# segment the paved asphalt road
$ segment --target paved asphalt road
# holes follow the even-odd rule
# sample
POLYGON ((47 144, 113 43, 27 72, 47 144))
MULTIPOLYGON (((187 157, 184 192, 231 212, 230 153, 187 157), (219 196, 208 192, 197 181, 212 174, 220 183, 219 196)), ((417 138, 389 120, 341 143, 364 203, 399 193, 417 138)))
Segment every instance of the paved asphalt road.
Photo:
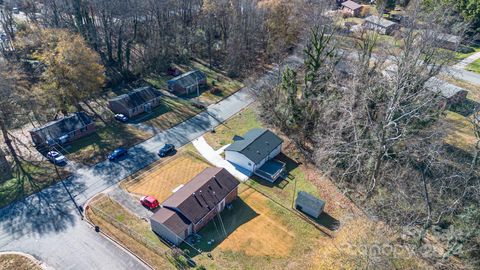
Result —
MULTIPOLYGON (((122 179, 159 159, 155 152, 165 143, 173 143, 178 147, 183 145, 209 131, 250 104, 254 99, 252 94, 262 88, 264 83, 275 79, 279 73, 277 69, 266 73, 250 87, 245 88, 216 104, 209 106, 207 110, 184 122, 130 149, 128 157, 118 162, 104 161, 92 167, 79 167, 71 178, 65 181, 65 186, 61 183, 56 184, 0 210, 0 251, 19 251, 31 254, 51 267, 58 269, 142 269, 145 267, 131 256, 89 228, 86 223, 81 221, 73 202, 66 189, 66 187, 78 205, 82 205, 90 198, 117 183, 122 179)), ((302 60, 293 56, 286 59, 283 63, 291 66, 299 66, 302 60)))

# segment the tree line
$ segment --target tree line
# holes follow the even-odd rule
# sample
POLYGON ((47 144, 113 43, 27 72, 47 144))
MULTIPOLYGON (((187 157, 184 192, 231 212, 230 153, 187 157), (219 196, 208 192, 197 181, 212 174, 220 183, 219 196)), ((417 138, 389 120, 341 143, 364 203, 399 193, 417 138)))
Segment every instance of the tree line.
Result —
MULTIPOLYGON (((446 247, 442 254, 424 254, 423 258, 432 265, 444 267, 456 267, 452 262, 444 259, 452 255, 461 256, 469 266, 478 266, 480 241, 478 232, 480 217, 478 207, 480 202, 478 161, 479 117, 470 117, 478 140, 475 149, 469 154, 446 143, 446 113, 440 105, 442 97, 438 93, 440 82, 435 78, 441 74, 443 67, 451 63, 454 54, 438 48, 435 37, 451 28, 448 11, 423 9, 418 1, 411 1, 409 12, 411 22, 397 38, 398 45, 381 43, 378 34, 367 31, 357 32, 354 51, 348 52, 340 49, 336 28, 328 24, 318 25, 312 28, 310 37, 304 50, 305 63, 302 71, 298 73, 291 69, 284 69, 279 86, 273 85, 260 94, 262 116, 266 121, 284 132, 298 147, 305 157, 333 179, 336 184, 350 194, 375 219, 380 220, 401 231, 410 231, 409 244, 421 255, 421 247, 427 244, 426 236, 441 231, 439 238, 446 247), (417 26, 425 24, 432 27, 426 28, 417 26)), ((380 269, 387 264, 383 261, 376 265, 380 269)))

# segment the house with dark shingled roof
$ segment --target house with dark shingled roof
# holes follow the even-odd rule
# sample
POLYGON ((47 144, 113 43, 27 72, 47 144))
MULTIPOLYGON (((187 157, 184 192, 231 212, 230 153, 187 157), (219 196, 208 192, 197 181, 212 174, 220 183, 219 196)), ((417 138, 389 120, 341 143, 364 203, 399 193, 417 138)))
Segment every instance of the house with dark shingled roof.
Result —
POLYGON ((29 130, 33 143, 37 146, 63 144, 68 143, 95 132, 96 129, 94 121, 84 112, 78 112, 48 123, 42 126, 29 130))
POLYGON ((169 241, 177 246, 190 235, 198 232, 212 219, 237 197, 240 182, 224 168, 209 167, 200 173, 183 186, 177 190, 161 204, 162 206, 150 219, 151 227, 153 231, 164 239, 169 241))
POLYGON ((283 140, 268 129, 254 128, 249 131, 241 137, 237 136, 234 142, 225 149, 225 159, 234 165, 238 169, 242 171, 246 170, 270 182, 275 182, 285 169, 285 164, 279 160, 273 159, 280 154, 283 140))
POLYGON ((116 114, 122 114, 130 118, 139 114, 150 111, 161 104, 162 93, 156 89, 149 86, 138 88, 128 93, 120 95, 109 100, 109 106, 110 110, 116 114))

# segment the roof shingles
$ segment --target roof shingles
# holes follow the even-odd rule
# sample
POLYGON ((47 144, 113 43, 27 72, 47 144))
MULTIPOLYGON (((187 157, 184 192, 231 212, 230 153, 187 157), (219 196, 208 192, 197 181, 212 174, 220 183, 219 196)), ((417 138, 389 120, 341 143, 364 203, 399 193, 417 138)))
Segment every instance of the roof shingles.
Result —
POLYGON ((243 137, 243 139, 237 140, 225 149, 225 151, 232 151, 241 153, 256 164, 260 163, 263 160, 276 148, 283 143, 283 140, 276 135, 272 132, 266 129, 256 128, 247 132, 243 137))

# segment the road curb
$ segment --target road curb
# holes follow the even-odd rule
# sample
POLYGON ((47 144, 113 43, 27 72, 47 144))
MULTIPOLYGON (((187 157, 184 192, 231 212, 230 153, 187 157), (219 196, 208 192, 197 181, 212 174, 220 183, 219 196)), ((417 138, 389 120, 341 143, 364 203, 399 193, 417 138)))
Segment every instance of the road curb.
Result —
MULTIPOLYGON (((100 229, 98 233, 118 247, 122 249, 127 253, 128 253, 133 257, 137 259, 140 262, 148 269, 154 270, 156 269, 147 262, 137 255, 127 247, 112 237, 102 231, 100 227, 99 226, 100 229)), ((91 201, 95 199, 98 196, 105 193, 99 193, 86 201, 83 206, 85 210, 84 209, 83 219, 88 226, 92 229, 95 230, 96 226, 88 217, 85 213, 87 210, 91 201)))

